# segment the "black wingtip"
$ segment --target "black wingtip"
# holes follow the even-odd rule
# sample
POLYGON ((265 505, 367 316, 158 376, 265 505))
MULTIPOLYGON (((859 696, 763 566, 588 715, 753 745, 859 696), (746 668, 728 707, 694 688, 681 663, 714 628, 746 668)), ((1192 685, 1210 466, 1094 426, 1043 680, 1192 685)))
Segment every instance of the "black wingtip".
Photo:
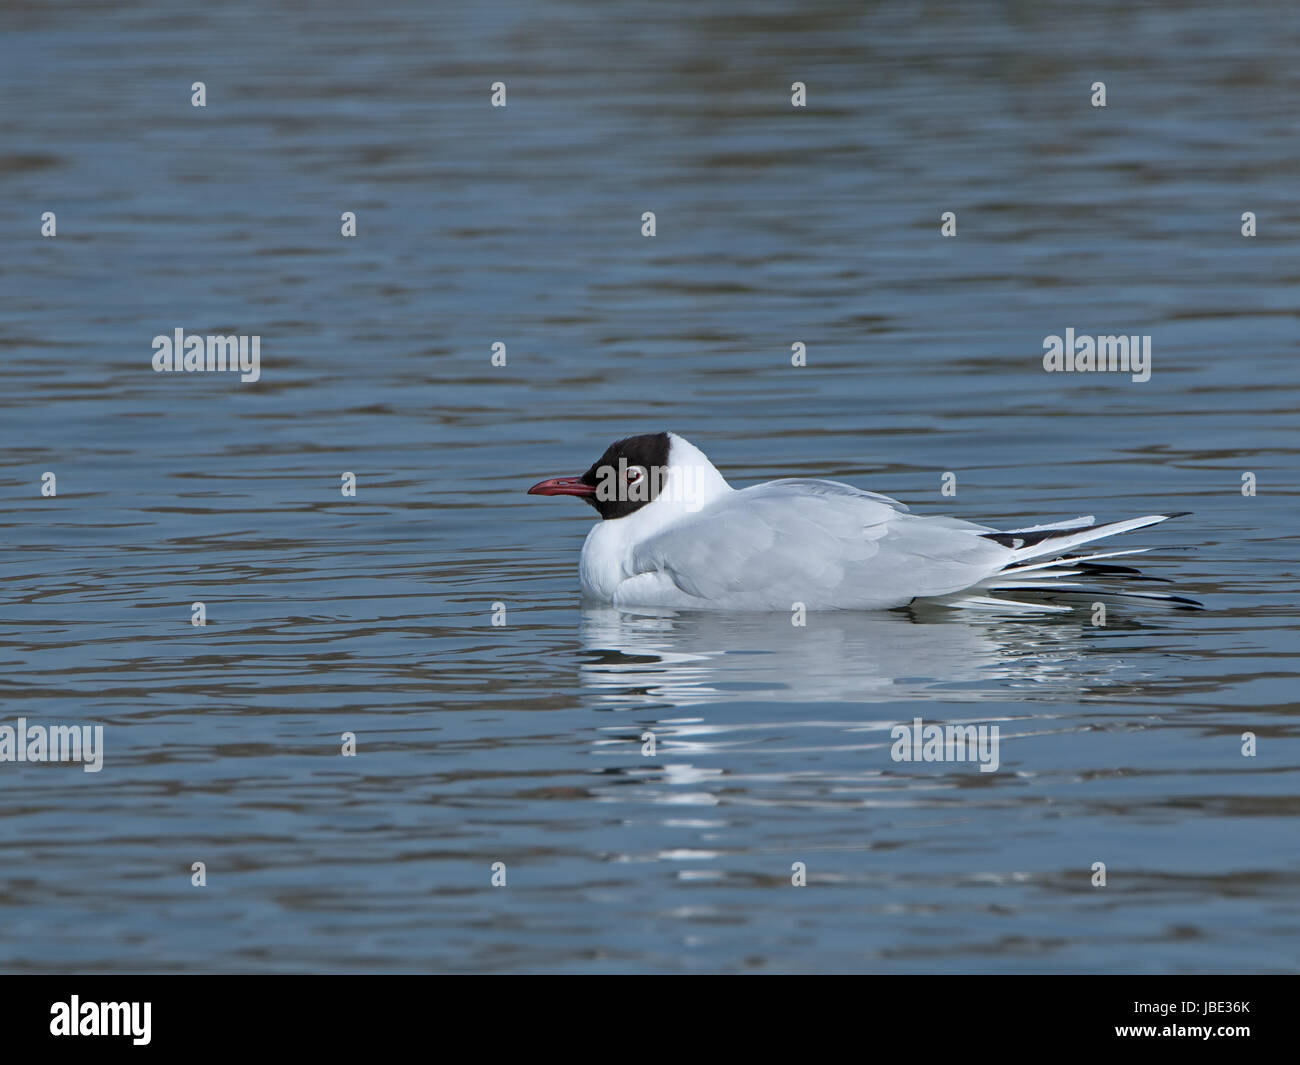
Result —
POLYGON ((1205 605, 1199 601, 1188 597, 1164 593, 1152 593, 1104 590, 1098 594, 1127 598, 1135 598, 1168 604, 1176 609, 1205 610, 1205 605))

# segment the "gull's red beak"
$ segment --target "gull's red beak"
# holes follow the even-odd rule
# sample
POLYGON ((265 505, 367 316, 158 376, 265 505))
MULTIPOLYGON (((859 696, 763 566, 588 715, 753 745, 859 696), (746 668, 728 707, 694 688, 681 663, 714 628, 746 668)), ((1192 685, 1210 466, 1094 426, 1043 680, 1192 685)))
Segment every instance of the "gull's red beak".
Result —
POLYGON ((569 495, 583 497, 595 496, 596 490, 595 486, 589 485, 582 481, 580 477, 557 477, 541 481, 534 485, 528 490, 527 494, 554 496, 559 495, 569 495))

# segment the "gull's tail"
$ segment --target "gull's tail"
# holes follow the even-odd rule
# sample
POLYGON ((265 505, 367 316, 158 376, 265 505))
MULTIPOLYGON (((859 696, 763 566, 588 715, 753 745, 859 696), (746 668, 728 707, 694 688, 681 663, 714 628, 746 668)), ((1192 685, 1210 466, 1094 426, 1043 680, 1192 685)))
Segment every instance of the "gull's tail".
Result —
POLYGON ((1147 547, 1080 555, 1067 553, 1086 543, 1153 525, 1190 512, 1179 512, 1098 524, 1091 515, 1062 522, 980 534, 1012 550, 1012 555, 1002 570, 986 579, 968 592, 944 598, 947 605, 981 609, 1009 607, 1026 611, 1065 612, 1070 608, 1038 603, 1019 603, 977 593, 1001 590, 1063 591, 1070 593, 1155 600, 1180 608, 1203 608, 1196 600, 1163 592, 1122 590, 1096 586, 1085 581, 1119 579, 1129 582, 1170 583, 1163 579, 1143 576, 1135 567, 1102 563, 1098 560, 1146 552, 1147 547), (1069 580, 1080 576, 1086 580, 1069 580))

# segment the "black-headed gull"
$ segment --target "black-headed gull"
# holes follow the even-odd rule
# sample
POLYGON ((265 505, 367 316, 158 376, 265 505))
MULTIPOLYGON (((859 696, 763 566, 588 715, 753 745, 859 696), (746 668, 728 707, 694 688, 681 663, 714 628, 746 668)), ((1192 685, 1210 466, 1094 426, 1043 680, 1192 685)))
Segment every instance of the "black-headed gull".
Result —
MULTIPOLYGON (((890 609, 927 599, 954 606, 1063 610, 1067 607, 1019 603, 983 594, 998 589, 1079 589, 1069 577, 1134 574, 1126 568, 1098 565, 1096 560, 1137 553, 1144 549, 1071 556, 1065 554, 1082 544, 1165 521, 1180 514, 1151 515, 1098 525, 1091 516, 1003 531, 958 518, 917 516, 894 499, 829 480, 783 479, 735 490, 700 450, 676 433, 656 433, 617 440, 582 476, 549 478, 529 488, 529 495, 575 495, 593 506, 602 519, 590 532, 581 553, 580 574, 583 591, 591 599, 621 607, 754 611, 890 609)), ((1194 601, 1159 593, 1110 592, 1197 606, 1194 601)))

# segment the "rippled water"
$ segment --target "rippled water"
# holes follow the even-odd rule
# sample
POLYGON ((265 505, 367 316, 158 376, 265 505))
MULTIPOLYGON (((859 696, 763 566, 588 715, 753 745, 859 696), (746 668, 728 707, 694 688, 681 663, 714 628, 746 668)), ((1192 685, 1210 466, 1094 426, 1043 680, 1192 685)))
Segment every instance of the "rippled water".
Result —
POLYGON ((103 723, 104 768, 0 763, 0 966, 7 970, 318 971, 1296 971, 1300 966, 1296 558, 1299 25, 1281 5, 1245 15, 1220 5, 808 4, 265 5, 12 5, 0 16, 1 442, 0 723, 103 723), (784 475, 832 476, 902 498, 917 510, 995 522, 1192 510, 1125 546, 1154 546, 1148 570, 1207 603, 1195 614, 1133 603, 1040 618, 919 611, 863 615, 642 617, 580 605, 575 568, 590 512, 574 501, 525 498, 533 480, 583 470, 614 437, 665 428, 687 435, 737 484, 784 475), (152 337, 175 330, 261 336, 262 380, 151 371, 152 337), (1000 725, 1001 768, 892 761, 889 727, 914 720, 1000 725), (1065 331, 1152 335, 1153 377, 1044 373, 1043 337, 1065 331), (808 85, 808 108, 789 106, 794 80, 808 85), (340 237, 341 212, 357 212, 357 237, 340 237), (193 81, 206 82, 207 108, 189 106, 193 81), (56 212, 57 238, 39 236, 43 211, 56 212), (958 236, 938 235, 945 210, 958 214, 958 236))

